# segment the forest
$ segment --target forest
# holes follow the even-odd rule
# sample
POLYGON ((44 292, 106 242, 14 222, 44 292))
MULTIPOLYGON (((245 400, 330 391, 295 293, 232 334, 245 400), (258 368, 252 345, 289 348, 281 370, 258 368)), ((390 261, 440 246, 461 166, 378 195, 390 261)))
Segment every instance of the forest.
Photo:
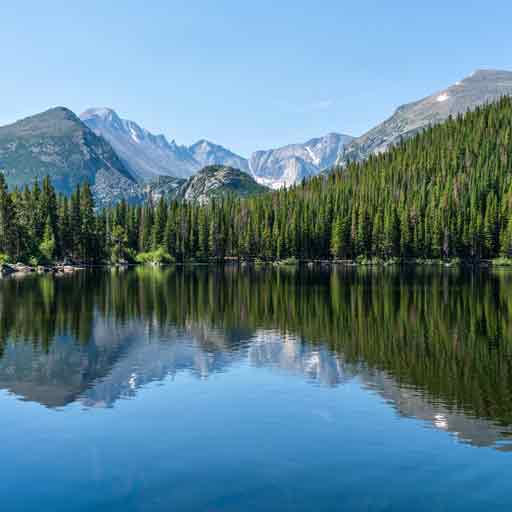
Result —
POLYGON ((85 182, 68 197, 56 194, 48 177, 30 187, 8 190, 3 175, 0 173, 0 260, 38 264, 67 260, 85 263, 213 261, 228 258, 266 261, 331 259, 338 260, 402 260, 459 259, 469 261, 512 256, 512 98, 505 98, 429 128, 382 154, 314 178, 297 186, 249 198, 229 197, 212 199, 205 204, 150 197, 144 205, 132 205, 122 202, 111 208, 96 209, 89 185, 85 182))

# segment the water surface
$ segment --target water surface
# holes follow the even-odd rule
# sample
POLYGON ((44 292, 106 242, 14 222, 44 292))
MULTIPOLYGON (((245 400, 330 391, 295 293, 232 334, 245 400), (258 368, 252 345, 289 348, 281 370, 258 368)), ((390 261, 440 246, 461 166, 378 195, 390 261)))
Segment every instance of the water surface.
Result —
POLYGON ((0 423, 2 432, 0 482, 3 509, 11 511, 107 511, 394 510, 511 510, 509 483, 512 476, 512 273, 502 272, 348 270, 242 269, 227 267, 215 269, 144 269, 86 272, 60 278, 33 276, 0 280, 0 423))

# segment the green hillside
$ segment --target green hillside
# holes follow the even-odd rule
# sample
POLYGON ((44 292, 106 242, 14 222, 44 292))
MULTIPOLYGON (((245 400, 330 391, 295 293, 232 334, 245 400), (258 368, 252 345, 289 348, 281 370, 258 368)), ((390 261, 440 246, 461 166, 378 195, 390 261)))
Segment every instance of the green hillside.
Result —
MULTIPOLYGON (((242 198, 231 194, 221 195, 206 202, 169 199, 162 195, 155 203, 132 207, 123 202, 114 208, 95 213, 88 226, 86 251, 83 245, 83 223, 76 225, 83 197, 88 197, 88 191, 69 204, 60 197, 58 213, 48 208, 48 199, 43 201, 39 190, 25 195, 0 193, 0 219, 16 219, 0 225, 0 251, 15 256, 25 233, 34 233, 33 247, 38 247, 50 219, 48 237, 55 239, 56 256, 71 255, 98 260, 160 249, 179 260, 235 257, 273 260, 294 257, 303 259, 399 258, 403 259, 458 258, 473 260, 512 255, 512 99, 504 98, 497 102, 431 128, 385 153, 360 164, 352 164, 325 177, 319 177, 290 189, 242 198), (33 212, 37 212, 38 228, 32 227, 33 212)), ((219 177, 212 169, 212 177, 204 170, 202 192, 219 177)), ((247 180, 241 174, 232 186, 239 187, 247 180)), ((87 200, 85 217, 91 217, 91 206, 87 200)), ((47 190, 46 197, 52 197, 52 190, 47 190)))
POLYGON ((33 184, 36 180, 40 182, 46 175, 50 176, 55 189, 68 195, 78 186, 86 182, 92 186, 95 197, 100 201, 107 204, 123 197, 128 198, 137 192, 135 180, 106 141, 96 135, 71 111, 61 106, 30 117, 0 128, 0 169, 4 174, 10 188, 33 184))

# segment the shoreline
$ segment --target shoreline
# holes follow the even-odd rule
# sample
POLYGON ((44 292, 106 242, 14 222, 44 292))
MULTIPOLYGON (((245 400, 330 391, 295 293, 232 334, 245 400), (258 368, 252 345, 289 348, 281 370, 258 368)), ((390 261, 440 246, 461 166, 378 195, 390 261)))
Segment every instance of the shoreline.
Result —
POLYGON ((186 266, 209 267, 230 264, 242 267, 261 267, 266 266, 290 268, 297 267, 306 267, 310 268, 319 267, 372 268, 404 267, 409 268, 415 267, 468 268, 512 268, 512 259, 499 258, 495 259, 469 260, 463 260, 455 259, 451 260, 435 259, 424 260, 418 259, 403 260, 399 259, 385 260, 376 259, 362 260, 334 260, 330 259, 314 260, 297 260, 293 259, 272 261, 267 261, 256 259, 225 258, 224 260, 199 261, 193 260, 168 263, 153 262, 149 263, 130 263, 78 264, 58 263, 47 265, 33 266, 21 263, 12 264, 8 263, 0 263, 0 278, 12 275, 49 274, 59 276, 72 274, 82 270, 96 269, 119 269, 133 267, 163 267, 186 266))
POLYGON ((34 266, 21 263, 12 264, 6 263, 2 263, 0 266, 0 277, 6 277, 12 275, 48 274, 59 275, 71 274, 77 271, 86 269, 88 266, 58 263, 49 265, 40 265, 34 266))

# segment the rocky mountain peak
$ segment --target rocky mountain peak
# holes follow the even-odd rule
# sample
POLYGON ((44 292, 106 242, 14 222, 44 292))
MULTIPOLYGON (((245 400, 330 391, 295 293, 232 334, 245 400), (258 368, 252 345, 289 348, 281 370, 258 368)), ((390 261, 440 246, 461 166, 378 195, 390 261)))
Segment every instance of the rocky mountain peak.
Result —
POLYGON ((201 139, 188 148, 191 153, 201 166, 222 165, 233 167, 241 170, 245 172, 249 171, 248 161, 244 158, 236 154, 222 146, 211 142, 205 139, 201 139))
POLYGON ((137 195, 136 183, 131 173, 124 165, 107 141, 97 135, 89 128, 71 111, 64 107, 56 107, 0 128, 0 159, 2 170, 9 186, 21 186, 41 180, 44 176, 49 175, 58 191, 69 194, 78 186, 88 181, 99 204, 108 204, 122 198, 130 200, 137 195))
POLYGON ((177 197, 187 201, 196 201, 202 203, 207 202, 213 198, 228 195, 249 196, 262 193, 269 190, 265 187, 260 185, 247 173, 233 167, 221 165, 210 165, 205 167, 181 186, 177 193, 177 197))
POLYGON ((263 151, 257 151, 252 154, 250 161, 250 170, 257 182, 275 189, 299 183, 303 179, 316 175, 334 164, 346 145, 352 141, 353 137, 332 132, 322 137, 314 138, 302 143, 289 145, 274 149, 263 151))
POLYGON ((155 135, 133 121, 121 118, 115 111, 109 108, 92 108, 85 111, 80 117, 96 134, 105 138, 112 146, 132 173, 143 181, 153 180, 158 176, 169 176, 179 178, 188 178, 207 165, 216 164, 230 165, 248 171, 248 165, 246 160, 224 148, 203 139, 189 147, 177 143, 175 139, 169 140, 162 134, 155 135))
POLYGON ((420 100, 399 106, 391 117, 348 144, 336 163, 342 166, 351 161, 358 161, 366 159, 372 154, 381 153, 404 138, 410 137, 429 126, 445 121, 448 117, 462 114, 479 106, 496 100, 505 95, 512 95, 512 72, 492 69, 478 69, 469 76, 420 100))

